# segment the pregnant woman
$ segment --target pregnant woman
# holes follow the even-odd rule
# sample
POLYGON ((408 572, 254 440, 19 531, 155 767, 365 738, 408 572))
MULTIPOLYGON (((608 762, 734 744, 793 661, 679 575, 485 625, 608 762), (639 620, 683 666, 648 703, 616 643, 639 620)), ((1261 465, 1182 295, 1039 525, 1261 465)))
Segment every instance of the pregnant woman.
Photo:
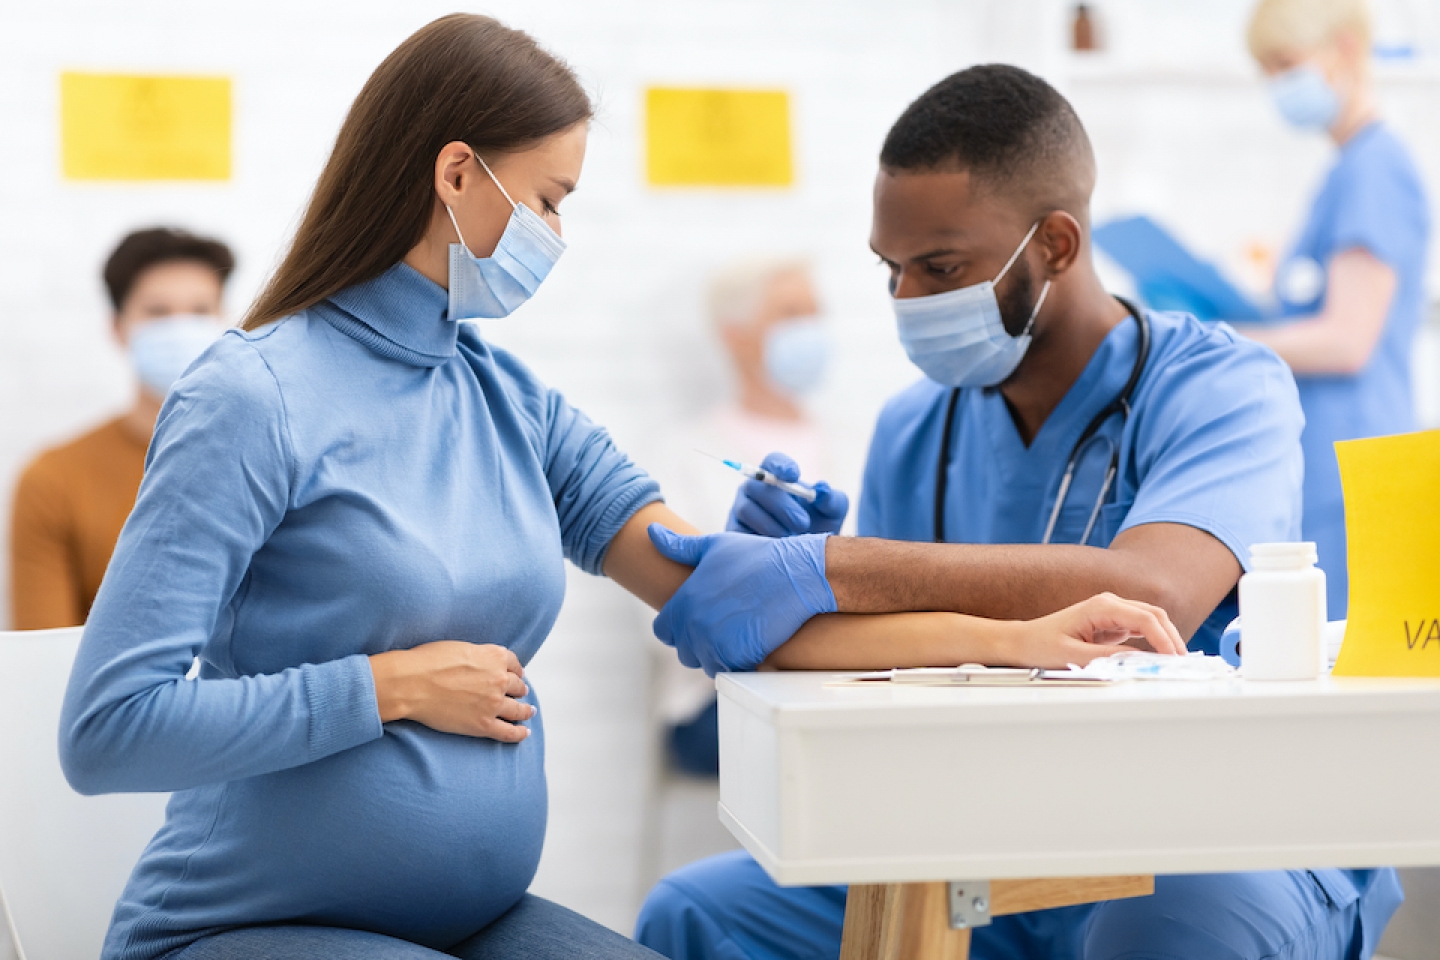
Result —
MULTIPOLYGON (((423 27, 380 65, 354 102, 288 253, 244 322, 213 346, 173 387, 158 420, 144 481, 92 611, 69 686, 60 734, 61 761, 81 792, 174 791, 165 822, 142 856, 115 910, 103 955, 108 960, 253 958, 654 957, 621 936, 526 892, 540 860, 546 813, 542 726, 523 670, 553 625, 563 598, 565 561, 612 578, 656 608, 690 573, 654 550, 648 524, 692 531, 660 502, 659 489, 593 424, 506 352, 487 345, 463 319, 507 316, 533 294, 563 249, 558 206, 579 180, 592 106, 569 69, 522 34, 485 17, 455 14, 423 27), (200 677, 184 679, 195 656, 200 677)), ((1161 645, 1174 630, 1154 609, 1105 598, 1032 624, 991 624, 946 613, 886 616, 897 664, 986 658, 1083 662, 1112 650, 1086 641, 1142 635, 1161 645)), ((835 610, 834 597, 813 598, 790 627, 814 639, 878 626, 862 618, 809 616, 835 610)), ((823 566, 824 543, 753 539, 752 550, 811 549, 823 566)), ((774 597, 739 598, 738 609, 776 609, 774 597)))

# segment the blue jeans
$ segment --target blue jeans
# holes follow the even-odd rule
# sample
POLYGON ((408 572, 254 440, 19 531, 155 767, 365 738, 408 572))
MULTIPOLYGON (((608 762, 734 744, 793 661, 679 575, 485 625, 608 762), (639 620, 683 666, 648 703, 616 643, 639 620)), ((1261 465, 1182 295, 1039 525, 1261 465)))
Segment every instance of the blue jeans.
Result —
POLYGON ((332 927, 289 925, 240 928, 206 937, 167 956, 164 960, 447 960, 574 960, 578 957, 597 960, 660 960, 652 951, 556 903, 528 894, 512 908, 481 931, 443 952, 367 931, 332 927))
MULTIPOLYGON (((972 933, 972 960, 1366 960, 1401 896, 1392 871, 1381 871, 1367 895, 1375 900, 1370 911, 1341 871, 1291 871, 1192 876, 1158 876, 1153 896, 1003 916, 972 933)), ((839 957, 846 887, 778 887, 747 853, 739 851, 698 861, 667 876, 650 892, 637 923, 636 940, 673 960, 835 960, 839 957)))

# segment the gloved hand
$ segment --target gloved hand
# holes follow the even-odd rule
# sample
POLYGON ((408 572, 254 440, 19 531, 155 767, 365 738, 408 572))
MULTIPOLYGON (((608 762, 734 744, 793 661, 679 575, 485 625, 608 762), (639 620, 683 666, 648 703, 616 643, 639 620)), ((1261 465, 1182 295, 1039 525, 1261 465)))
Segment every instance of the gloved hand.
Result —
POLYGON ((685 666, 702 668, 710 677, 719 672, 752 670, 814 615, 837 611, 836 599, 825 577, 825 535, 808 534, 779 540, 728 532, 706 536, 684 536, 656 524, 651 524, 647 531, 656 548, 667 558, 696 568, 653 621, 656 637, 675 648, 685 666))
MULTIPOLYGON (((786 492, 757 480, 747 479, 739 489, 726 526, 729 531, 771 537, 784 537, 807 533, 839 533, 848 511, 848 498, 844 492, 834 489, 824 481, 814 484, 817 500, 808 504, 786 492)), ((800 477, 800 469, 793 459, 783 453, 773 452, 762 461, 761 467, 783 480, 796 483, 800 477)))

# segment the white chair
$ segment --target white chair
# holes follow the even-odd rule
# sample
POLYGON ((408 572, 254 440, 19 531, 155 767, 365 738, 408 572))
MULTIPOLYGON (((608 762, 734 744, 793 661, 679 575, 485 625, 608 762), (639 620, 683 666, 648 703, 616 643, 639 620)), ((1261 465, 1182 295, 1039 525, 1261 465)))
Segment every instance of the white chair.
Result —
POLYGON ((82 797, 70 789, 60 769, 57 744, 60 709, 70 669, 78 647, 81 628, 25 632, 0 632, 0 902, 0 959, 6 956, 3 943, 8 912, 19 960, 93 960, 99 953, 115 902, 143 848, 162 822, 167 794, 140 794, 82 797))

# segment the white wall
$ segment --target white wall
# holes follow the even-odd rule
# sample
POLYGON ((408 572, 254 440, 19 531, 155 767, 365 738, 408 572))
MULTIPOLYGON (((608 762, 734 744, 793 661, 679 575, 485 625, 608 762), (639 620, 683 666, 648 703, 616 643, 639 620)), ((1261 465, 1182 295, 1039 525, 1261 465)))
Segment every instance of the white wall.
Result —
MULTIPOLYGON (((880 139, 903 105, 942 75, 980 59, 1007 59, 1040 70, 1071 94, 1093 134, 1102 167, 1098 213, 1144 207, 1175 222, 1198 248, 1224 260, 1254 236, 1279 240, 1295 222, 1324 151, 1284 132, 1271 116, 1238 45, 1244 1, 1114 0, 1101 4, 1114 48, 1097 62, 1075 63, 1064 51, 1067 5, 1055 0, 506 0, 482 8, 532 32, 574 64, 600 103, 584 180, 564 209, 569 251, 537 300, 513 320, 487 324, 486 335, 519 352, 640 457, 724 386, 699 314, 698 293, 706 271, 727 257, 762 249, 811 254, 840 343, 835 371, 817 404, 839 441, 837 479, 854 490, 869 429, 883 397, 913 377, 894 338, 881 275, 867 249, 870 183, 880 139), (642 184, 641 94, 651 83, 785 86, 794 93, 798 184, 789 191, 652 192, 642 184)), ((229 296, 232 313, 241 312, 285 241, 351 98, 375 64, 408 33, 454 6, 435 2, 264 0, 227 4, 174 0, 4 2, 0 9, 0 498, 7 503, 15 473, 33 453, 127 404, 132 383, 109 335, 98 266, 118 236, 136 226, 164 222, 218 233, 235 245, 241 262, 229 296), (236 78, 236 176, 225 185, 122 186, 66 183, 58 177, 58 74, 61 69, 225 73, 236 78)), ((562 620, 533 667, 548 721, 552 828, 536 890, 628 932, 643 884, 638 860, 649 748, 645 695, 649 665, 641 610, 612 586, 576 573, 562 620)), ((1416 82, 1394 101, 1439 186, 1440 143, 1421 121, 1437 115, 1433 83, 1416 82)))

